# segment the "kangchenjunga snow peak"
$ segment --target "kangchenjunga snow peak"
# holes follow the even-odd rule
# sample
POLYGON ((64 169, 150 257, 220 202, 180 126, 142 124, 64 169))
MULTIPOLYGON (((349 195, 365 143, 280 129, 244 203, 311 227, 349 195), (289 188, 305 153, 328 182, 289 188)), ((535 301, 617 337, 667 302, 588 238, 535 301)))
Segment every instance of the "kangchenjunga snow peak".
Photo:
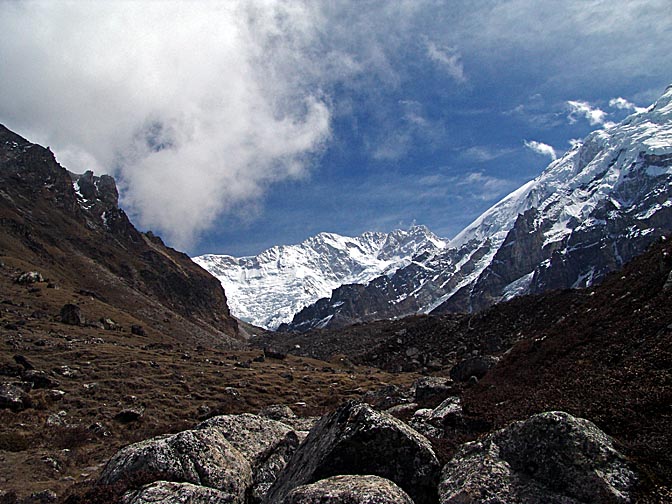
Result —
POLYGON ((433 255, 444 248, 447 242, 433 234, 425 227, 416 225, 407 230, 396 230, 389 233, 368 232, 356 237, 347 237, 332 233, 321 233, 295 245, 275 246, 255 256, 238 258, 226 255, 216 255, 212 254, 195 257, 194 261, 220 280, 226 291, 232 313, 239 318, 258 326, 273 329, 284 323, 289 323, 296 312, 321 298, 329 296, 333 289, 345 284, 358 284, 365 283, 381 275, 390 274, 412 262, 413 258, 421 254, 433 255))

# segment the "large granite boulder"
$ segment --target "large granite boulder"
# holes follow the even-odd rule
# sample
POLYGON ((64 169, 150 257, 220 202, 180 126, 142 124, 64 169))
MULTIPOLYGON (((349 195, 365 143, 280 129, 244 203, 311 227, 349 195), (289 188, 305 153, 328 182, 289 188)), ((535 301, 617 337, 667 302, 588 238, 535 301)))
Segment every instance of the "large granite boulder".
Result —
POLYGON ((439 494, 441 504, 512 503, 531 503, 541 502, 554 504, 605 503, 625 503, 631 501, 631 492, 636 482, 636 477, 623 456, 614 449, 612 439, 589 421, 561 412, 548 412, 536 415, 524 421, 517 422, 478 441, 464 444, 442 470, 439 494))
POLYGON ((222 434, 215 429, 201 429, 184 431, 173 435, 161 436, 130 445, 117 452, 104 468, 98 481, 99 485, 114 485, 119 491, 138 488, 143 485, 159 481, 187 482, 223 491, 235 498, 231 502, 244 502, 245 493, 252 483, 252 471, 249 463, 241 453, 228 442, 222 434))
POLYGON ((320 419, 266 495, 265 502, 270 503, 282 502, 294 488, 332 476, 349 474, 378 475, 394 482, 411 496, 416 504, 425 504, 435 502, 440 465, 427 439, 405 424, 388 414, 377 412, 365 404, 349 401, 334 412, 320 419))
POLYGON ((248 496, 251 502, 260 502, 276 479, 281 470, 285 467, 298 447, 305 434, 298 433, 283 423, 278 421, 251 414, 246 413, 238 415, 224 415, 211 418, 198 425, 196 429, 215 429, 241 453, 249 463, 251 467, 253 480, 252 487, 248 492, 248 496))
POLYGON ((414 504, 412 499, 394 483, 381 477, 369 475, 360 476, 354 475, 340 475, 325 479, 312 484, 300 486, 291 491, 281 504, 322 504, 326 502, 333 504, 414 504))
POLYGON ((235 496, 222 491, 207 487, 186 483, 159 481, 145 486, 138 490, 128 492, 121 498, 121 504, 224 504, 240 502, 235 496))

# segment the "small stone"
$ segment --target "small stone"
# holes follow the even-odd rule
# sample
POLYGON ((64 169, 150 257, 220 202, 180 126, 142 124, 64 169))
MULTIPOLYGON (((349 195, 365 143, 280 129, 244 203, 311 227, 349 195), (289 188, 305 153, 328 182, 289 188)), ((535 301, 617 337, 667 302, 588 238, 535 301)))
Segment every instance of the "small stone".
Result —
POLYGON ((498 361, 497 357, 489 356, 481 356, 479 357, 471 357, 460 362, 450 370, 450 374, 451 378, 456 381, 464 382, 468 381, 473 375, 478 379, 483 378, 490 368, 494 366, 498 361))
POLYGON ((43 371, 33 370, 27 370, 23 373, 22 377, 24 381, 32 383, 32 387, 36 389, 54 389, 60 386, 60 383, 56 380, 43 371))
POLYGON ((29 271, 31 272, 26 272, 22 274, 16 279, 16 283, 23 285, 25 285, 44 282, 44 278, 39 272, 35 271, 29 271))
POLYGON ((133 335, 142 336, 146 336, 146 333, 144 329, 141 325, 131 325, 131 332, 133 335))
POLYGON ((118 324, 111 319, 109 318, 102 318, 101 317, 100 322, 105 330, 119 330, 120 328, 118 324))
POLYGON ((18 385, 10 383, 0 383, 0 409, 9 409, 15 412, 21 411, 30 407, 31 405, 31 401, 29 395, 18 385))
POLYGON ((34 367, 30 361, 25 357, 22 355, 15 355, 13 358, 17 364, 21 365, 24 369, 29 370, 35 369, 34 368, 34 367))
POLYGON ((415 390, 415 402, 421 403, 423 402, 435 400, 442 400, 451 393, 452 380, 444 377, 424 377, 417 379, 413 386, 415 390))
POLYGON ((137 421, 143 416, 144 410, 140 409, 131 408, 125 409, 121 411, 114 416, 114 420, 115 420, 121 423, 129 423, 137 421))
POLYGON ((296 415, 288 405, 277 404, 266 407, 259 412, 259 416, 265 417, 273 420, 282 421, 287 419, 291 419, 296 418, 296 415))

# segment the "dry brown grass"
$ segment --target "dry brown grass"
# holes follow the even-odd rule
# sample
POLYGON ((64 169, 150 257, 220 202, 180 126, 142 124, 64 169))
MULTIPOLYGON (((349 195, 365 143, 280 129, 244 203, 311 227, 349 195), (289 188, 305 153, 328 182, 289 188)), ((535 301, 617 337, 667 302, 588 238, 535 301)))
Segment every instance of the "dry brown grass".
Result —
MULTIPOLYGON (((336 362, 328 363, 309 358, 290 356, 283 360, 267 358, 262 361, 260 350, 228 351, 204 347, 194 348, 148 326, 146 337, 132 335, 129 327, 138 321, 98 299, 82 295, 62 283, 60 289, 52 289, 41 283, 31 289, 12 283, 23 264, 10 258, 0 272, 0 314, 0 367, 16 368, 13 356, 22 355, 37 369, 49 373, 66 395, 55 401, 48 390, 34 390, 30 393, 32 407, 18 413, 0 409, 0 488, 16 492, 19 498, 49 488, 62 495, 69 488, 79 484, 80 496, 86 494, 87 483, 94 479, 104 463, 121 446, 157 435, 191 428, 200 421, 217 414, 255 412, 271 404, 288 404, 297 414, 305 416, 324 414, 344 401, 388 384, 409 385, 418 376, 413 374, 390 374, 375 369, 336 362), (119 331, 90 327, 68 326, 57 321, 58 310, 67 302, 79 304, 86 319, 111 318, 122 327, 119 331), (115 420, 115 415, 125 408, 145 409, 140 420, 124 424, 115 420)), ((19 379, 0 375, 0 381, 19 379)))

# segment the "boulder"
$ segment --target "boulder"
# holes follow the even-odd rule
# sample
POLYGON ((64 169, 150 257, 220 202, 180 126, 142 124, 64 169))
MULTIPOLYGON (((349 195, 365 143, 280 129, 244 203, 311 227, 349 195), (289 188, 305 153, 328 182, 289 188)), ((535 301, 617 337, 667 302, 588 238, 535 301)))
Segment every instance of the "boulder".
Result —
POLYGON ((464 360, 455 365, 451 370, 450 373, 451 378, 456 381, 465 382, 469 381, 472 376, 480 380, 499 360, 493 356, 476 356, 464 360))
POLYGON ((184 431, 173 435, 161 436, 127 446, 116 453, 104 468, 98 480, 99 485, 113 485, 120 491, 134 489, 146 484, 161 481, 187 482, 220 490, 233 496, 232 502, 244 502, 245 492, 252 482, 251 468, 247 460, 216 429, 201 429, 184 431))
POLYGON ((239 502, 234 496, 225 492, 211 488, 187 483, 183 483, 163 481, 159 481, 145 486, 138 490, 128 492, 121 498, 121 504, 221 504, 239 502))
POLYGON ((419 403, 431 401, 441 401, 451 393, 452 379, 441 377, 433 377, 424 377, 417 379, 412 388, 415 390, 415 402, 419 403))
POLYGON ((81 314, 81 309, 76 305, 68 303, 63 306, 60 311, 60 318, 61 322, 66 324, 73 325, 83 325, 84 320, 81 314))
POLYGON ((631 494, 637 478, 623 456, 614 449, 612 439, 586 419, 576 418, 564 412, 549 412, 536 415, 524 421, 517 422, 478 441, 464 444, 443 469, 439 489, 440 504, 540 502, 570 504, 587 502, 596 503, 623 503, 631 501, 631 494))
POLYGON ((0 409, 9 409, 15 412, 21 411, 30 407, 31 403, 30 397, 22 387, 13 383, 0 383, 0 409))
POLYGON ((253 483, 249 493, 251 502, 260 502, 263 497, 275 481, 278 475, 296 451, 302 438, 290 427, 278 421, 247 413, 238 415, 224 415, 211 418, 198 425, 196 429, 213 429, 219 432, 235 448, 244 456, 251 466, 253 483))
POLYGON ((331 477, 312 484, 300 486, 291 491, 281 504, 321 504, 327 502, 331 504, 414 504, 412 499, 392 481, 377 476, 367 475, 362 476, 352 475, 341 475, 331 477))
POLYGON ((296 487, 337 475, 354 474, 377 475, 391 480, 407 492, 417 504, 436 502, 436 487, 440 470, 440 465, 428 440, 405 424, 388 414, 377 412, 366 404, 349 401, 334 412, 320 419, 310 432, 268 493, 264 502, 271 503, 281 502, 296 487))

